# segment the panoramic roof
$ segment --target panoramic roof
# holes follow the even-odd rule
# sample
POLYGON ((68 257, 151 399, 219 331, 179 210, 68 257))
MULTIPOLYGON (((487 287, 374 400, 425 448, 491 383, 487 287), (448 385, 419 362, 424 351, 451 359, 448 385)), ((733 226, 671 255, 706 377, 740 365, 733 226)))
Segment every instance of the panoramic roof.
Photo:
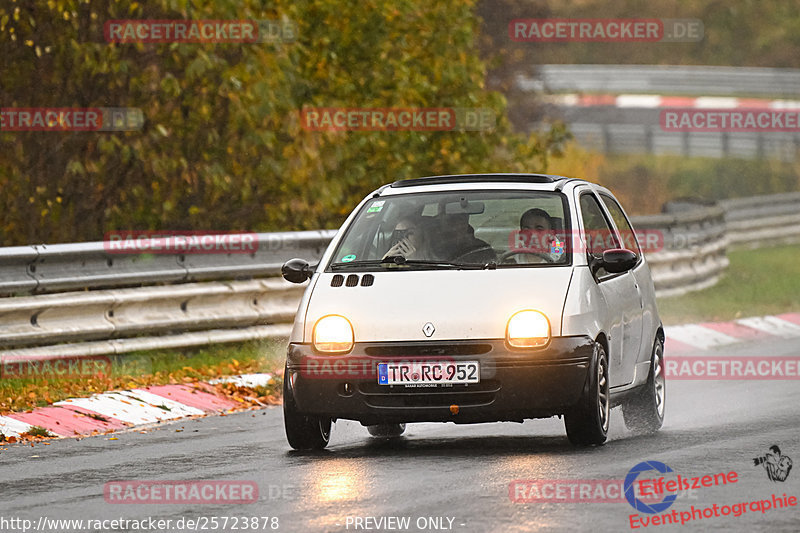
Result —
POLYGON ((563 180, 572 179, 563 176, 544 174, 500 173, 493 173, 489 174, 474 174, 433 176, 396 181, 391 184, 392 188, 412 187, 416 186, 467 183, 483 183, 487 182, 496 183, 504 182, 509 183, 555 183, 563 180))

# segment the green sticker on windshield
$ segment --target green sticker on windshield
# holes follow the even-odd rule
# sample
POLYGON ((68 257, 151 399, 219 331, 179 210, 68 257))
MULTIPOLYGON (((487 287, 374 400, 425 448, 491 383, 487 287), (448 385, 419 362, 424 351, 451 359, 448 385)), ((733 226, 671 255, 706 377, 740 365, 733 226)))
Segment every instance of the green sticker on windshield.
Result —
POLYGON ((385 202, 385 200, 379 200, 381 201, 376 201, 368 208, 367 213, 380 212, 382 209, 385 202))
POLYGON ((357 255, 351 254, 343 257, 342 256, 341 262, 351 262, 355 260, 357 255))

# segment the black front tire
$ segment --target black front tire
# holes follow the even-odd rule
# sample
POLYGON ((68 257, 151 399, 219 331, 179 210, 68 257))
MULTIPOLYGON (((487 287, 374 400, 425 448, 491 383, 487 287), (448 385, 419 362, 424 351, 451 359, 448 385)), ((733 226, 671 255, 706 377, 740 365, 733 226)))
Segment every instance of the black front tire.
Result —
POLYGON ((564 418, 567 435, 570 442, 577 446, 592 446, 601 445, 606 441, 609 426, 610 408, 608 357, 602 344, 596 342, 592 361, 586 385, 578 404, 565 414, 564 418))
POLYGON ((399 437, 405 432, 406 424, 382 424, 378 425, 370 425, 366 427, 370 435, 376 437, 399 437))
POLYGON ((296 450, 321 450, 325 448, 329 441, 331 429, 331 418, 305 414, 298 411, 291 389, 288 384, 289 372, 284 373, 283 402, 284 423, 287 440, 290 446, 296 450))
POLYGON ((650 434, 659 430, 663 424, 665 409, 666 391, 664 357, 664 345, 663 340, 657 338, 654 344, 652 355, 650 371, 645 386, 622 405, 623 415, 626 427, 636 434, 650 434))

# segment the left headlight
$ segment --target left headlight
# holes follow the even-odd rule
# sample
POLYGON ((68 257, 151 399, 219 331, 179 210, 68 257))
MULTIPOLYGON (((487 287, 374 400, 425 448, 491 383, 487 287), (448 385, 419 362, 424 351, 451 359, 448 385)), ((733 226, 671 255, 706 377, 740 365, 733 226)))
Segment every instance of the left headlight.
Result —
POLYGON ((353 348, 354 342, 354 335, 352 325, 345 317, 338 315, 328 315, 319 319, 314 327, 313 334, 313 344, 315 349, 321 352, 332 353, 344 353, 349 351, 353 348))
POLYGON ((506 330, 506 339, 509 345, 514 348, 536 348, 546 346, 549 342, 551 333, 549 321, 543 313, 535 310, 524 310, 516 313, 509 319, 506 330))

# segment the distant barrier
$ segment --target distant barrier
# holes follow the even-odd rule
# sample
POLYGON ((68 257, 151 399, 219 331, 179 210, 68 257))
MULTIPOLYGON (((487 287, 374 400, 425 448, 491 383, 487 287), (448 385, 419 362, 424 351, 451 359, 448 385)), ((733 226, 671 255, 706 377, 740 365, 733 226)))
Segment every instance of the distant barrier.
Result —
POLYGON ((679 213, 670 213, 637 217, 632 221, 635 228, 662 231, 664 236, 664 246, 662 250, 646 254, 658 296, 671 296, 705 288, 715 284, 729 263, 726 252, 729 243, 726 230, 724 209, 715 205, 714 207, 699 207, 679 213))

